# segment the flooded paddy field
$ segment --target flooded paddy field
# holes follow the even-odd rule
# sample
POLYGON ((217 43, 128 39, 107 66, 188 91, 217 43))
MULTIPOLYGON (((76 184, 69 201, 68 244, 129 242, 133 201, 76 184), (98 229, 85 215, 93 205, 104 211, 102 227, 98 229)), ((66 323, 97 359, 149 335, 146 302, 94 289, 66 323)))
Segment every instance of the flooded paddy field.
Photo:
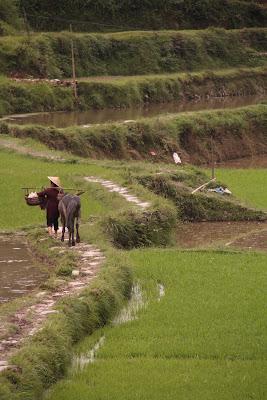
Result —
POLYGON ((180 225, 176 234, 176 238, 178 247, 187 249, 198 248, 205 248, 223 245, 221 246, 233 247, 246 250, 258 250, 267 251, 267 222, 235 222, 209 222, 187 223, 180 225))
POLYGON ((37 124, 49 126, 54 126, 58 128, 65 128, 69 126, 80 125, 78 126, 133 120, 141 118, 158 116, 159 114, 184 112, 204 110, 215 109, 233 108, 256 104, 264 100, 264 96, 243 96, 203 99, 195 101, 172 102, 156 104, 149 104, 146 106, 136 106, 129 108, 92 109, 87 111, 47 112, 43 113, 17 114, 4 117, 3 120, 9 123, 22 124, 37 124))
MULTIPOLYGON (((259 169, 267 168, 267 154, 263 155, 256 155, 249 157, 243 158, 239 158, 234 160, 230 160, 218 163, 215 164, 215 168, 219 168, 238 169, 259 169)), ((211 165, 208 166, 211 168, 211 165)))
POLYGON ((10 236, 0 235, 0 304, 21 296, 26 294, 38 286, 47 275, 34 264, 34 260, 30 252, 27 247, 25 240, 21 235, 10 236))

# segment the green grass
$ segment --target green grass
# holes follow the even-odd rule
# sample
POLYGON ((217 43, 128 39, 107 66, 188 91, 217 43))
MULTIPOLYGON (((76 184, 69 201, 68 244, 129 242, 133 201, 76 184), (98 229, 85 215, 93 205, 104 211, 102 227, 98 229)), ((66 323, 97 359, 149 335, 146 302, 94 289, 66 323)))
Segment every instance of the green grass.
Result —
MULTIPOLYGON (((262 311, 266 300, 265 273, 266 256, 253 254, 204 252, 181 252, 174 250, 146 250, 130 252, 130 258, 134 266, 135 279, 140 282, 149 300, 147 307, 140 312, 138 319, 119 326, 105 328, 102 333, 106 335, 104 346, 99 350, 97 361, 80 372, 75 371, 55 387, 47 398, 51 400, 71 399, 75 396, 78 400, 91 399, 174 399, 178 397, 182 399, 264 399, 266 393, 262 385, 266 368, 266 318, 263 318, 262 311), (166 295, 158 302, 157 285, 160 281, 165 287, 166 295)), ((92 338, 88 338, 76 350, 84 354, 92 346, 92 338)))
POLYGON ((253 67, 266 65, 266 56, 260 53, 266 52, 266 40, 267 30, 263 28, 253 28, 249 29, 235 30, 213 29, 186 31, 141 32, 125 32, 117 34, 71 34, 67 32, 34 34, 29 37, 24 35, 4 37, 0 39, 0 52, 1 58, 0 73, 7 75, 14 73, 26 74, 41 77, 72 77, 70 54, 70 48, 71 38, 73 38, 75 51, 76 71, 78 77, 101 75, 134 75, 197 71, 204 69, 216 69, 242 67, 253 67))
POLYGON ((0 185, 1 191, 4 195, 1 202, 2 216, 1 218, 0 229, 5 230, 17 229, 28 226, 44 223, 45 219, 45 213, 38 207, 30 207, 26 205, 24 198, 24 192, 20 187, 39 187, 49 185, 48 176, 60 176, 62 183, 65 187, 86 187, 87 191, 82 197, 82 218, 84 222, 88 221, 91 216, 102 216, 106 214, 108 207, 116 209, 127 209, 130 205, 118 195, 109 193, 99 185, 85 185, 82 178, 85 176, 95 175, 108 178, 116 176, 116 171, 115 173, 110 169, 93 164, 78 164, 54 162, 36 159, 28 156, 20 155, 11 152, 0 150, 0 185))
POLYGON ((234 195, 243 200, 247 204, 249 204, 259 208, 267 210, 267 178, 266 169, 222 169, 218 168, 216 172, 217 179, 227 184, 231 191, 233 191, 234 195))
POLYGON ((79 102, 75 102, 72 88, 55 86, 45 82, 40 83, 18 82, 0 76, 0 114, 52 111, 80 109, 122 107, 128 107, 153 103, 164 103, 174 101, 192 100, 199 97, 204 98, 208 96, 221 97, 223 93, 228 96, 261 94, 267 90, 267 71, 265 67, 256 68, 231 68, 224 70, 206 70, 190 73, 173 73, 169 74, 110 77, 91 77, 79 79, 78 90, 79 102))
POLYGON ((111 360, 99 361, 93 366, 87 368, 84 374, 58 384, 47 399, 64 400, 72 399, 79 400, 121 400, 159 400, 163 399, 170 400, 215 400, 248 400, 252 399, 264 400, 266 393, 262 385, 265 379, 266 371, 266 363, 259 361, 237 361, 183 360, 169 360, 140 358, 129 360, 111 360))

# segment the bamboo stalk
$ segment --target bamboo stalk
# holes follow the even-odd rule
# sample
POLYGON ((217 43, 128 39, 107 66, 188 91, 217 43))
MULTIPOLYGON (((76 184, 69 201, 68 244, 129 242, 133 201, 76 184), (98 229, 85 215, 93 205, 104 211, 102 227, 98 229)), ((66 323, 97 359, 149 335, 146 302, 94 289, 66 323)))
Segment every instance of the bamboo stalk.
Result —
POLYGON ((212 179, 206 183, 200 186, 192 191, 191 194, 193 194, 205 187, 210 183, 217 180, 215 179, 217 178, 214 178, 212 179))

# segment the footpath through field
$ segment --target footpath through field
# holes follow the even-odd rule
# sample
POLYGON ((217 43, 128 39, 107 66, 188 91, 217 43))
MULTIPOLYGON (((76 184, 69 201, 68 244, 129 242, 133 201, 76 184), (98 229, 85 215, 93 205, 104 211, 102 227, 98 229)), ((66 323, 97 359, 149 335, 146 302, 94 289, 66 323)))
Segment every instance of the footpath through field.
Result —
MULTIPOLYGON (((59 312, 55 308, 59 300, 67 296, 76 295, 86 287, 97 274, 105 258, 102 252, 94 246, 83 243, 78 243, 71 251, 78 256, 78 268, 72 271, 72 279, 66 282, 62 281, 55 291, 49 292, 45 290, 41 290, 34 295, 34 304, 20 309, 10 318, 1 326, 0 331, 2 339, 0 339, 0 372, 5 369, 9 368, 8 360, 11 356, 23 343, 28 337, 33 335, 42 328, 44 322, 47 316, 59 312), (7 330, 11 321, 16 327, 16 331, 9 335, 7 330)), ((63 246, 59 244, 50 250, 57 250, 60 254, 64 253, 68 250, 63 246)))

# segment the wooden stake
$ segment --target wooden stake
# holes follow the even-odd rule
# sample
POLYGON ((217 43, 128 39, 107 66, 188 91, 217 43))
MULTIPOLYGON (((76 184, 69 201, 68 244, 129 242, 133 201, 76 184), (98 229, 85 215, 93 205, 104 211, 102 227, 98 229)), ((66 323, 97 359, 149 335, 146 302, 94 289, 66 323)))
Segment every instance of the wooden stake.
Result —
POLYGON ((214 179, 215 177, 215 169, 214 154, 214 143, 213 136, 211 136, 211 178, 214 179))
MULTIPOLYGON (((72 66, 73 84, 73 88, 75 100, 76 99, 78 98, 77 91, 76 77, 75 64, 74 50, 74 46, 72 36, 71 39, 71 48, 72 66)), ((70 31, 72 34, 72 26, 70 23, 70 31)))

